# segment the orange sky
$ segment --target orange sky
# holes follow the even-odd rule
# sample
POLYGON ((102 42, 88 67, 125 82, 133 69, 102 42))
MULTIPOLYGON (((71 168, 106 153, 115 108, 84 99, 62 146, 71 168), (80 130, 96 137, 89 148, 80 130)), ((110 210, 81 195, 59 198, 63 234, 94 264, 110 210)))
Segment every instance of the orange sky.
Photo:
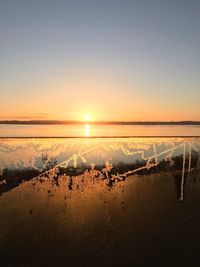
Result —
POLYGON ((186 1, 182 3, 165 1, 111 1, 55 1, 48 4, 43 0, 14 2, 11 6, 8 0, 1 4, 0 13, 1 36, 0 49, 0 119, 28 119, 83 120, 86 113, 90 114, 92 120, 143 121, 155 121, 200 120, 199 98, 200 94, 200 57, 200 33, 199 29, 200 19, 199 13, 200 7, 200 2, 196 1, 193 5, 186 1))

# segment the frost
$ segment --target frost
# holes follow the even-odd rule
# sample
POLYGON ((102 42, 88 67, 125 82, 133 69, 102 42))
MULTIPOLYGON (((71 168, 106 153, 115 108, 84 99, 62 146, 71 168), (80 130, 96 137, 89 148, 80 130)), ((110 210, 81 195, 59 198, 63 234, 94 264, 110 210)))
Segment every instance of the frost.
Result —
MULTIPOLYGON (((186 173, 191 173, 194 166, 192 163, 193 153, 199 153, 200 149, 200 138, 117 138, 109 139, 50 139, 46 140, 42 139, 26 140, 22 141, 18 140, 12 143, 1 141, 0 146, 0 175, 3 175, 5 169, 12 170, 36 170, 41 173, 33 179, 34 183, 38 181, 48 183, 50 190, 52 196, 52 188, 61 187, 67 190, 83 190, 86 186, 101 182, 110 187, 114 186, 116 183, 124 181, 128 176, 143 173, 148 173, 161 165, 165 164, 171 168, 175 168, 176 157, 182 157, 183 161, 182 166, 181 193, 179 200, 183 202, 184 196, 184 188, 186 173), (121 162, 124 167, 119 167, 121 162)), ((200 164, 198 160, 197 165, 200 164)))
POLYGON ((4 181, 0 181, 0 185, 5 184, 6 184, 6 180, 2 180, 4 181))
POLYGON ((4 170, 0 168, 0 175, 1 177, 4 173, 4 170))

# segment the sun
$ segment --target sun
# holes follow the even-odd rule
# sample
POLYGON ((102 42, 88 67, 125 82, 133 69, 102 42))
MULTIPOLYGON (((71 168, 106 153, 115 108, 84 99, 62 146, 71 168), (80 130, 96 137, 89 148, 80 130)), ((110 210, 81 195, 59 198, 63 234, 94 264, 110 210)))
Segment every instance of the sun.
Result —
POLYGON ((89 122, 91 119, 90 113, 89 115, 88 113, 84 115, 84 118, 86 122, 89 122))

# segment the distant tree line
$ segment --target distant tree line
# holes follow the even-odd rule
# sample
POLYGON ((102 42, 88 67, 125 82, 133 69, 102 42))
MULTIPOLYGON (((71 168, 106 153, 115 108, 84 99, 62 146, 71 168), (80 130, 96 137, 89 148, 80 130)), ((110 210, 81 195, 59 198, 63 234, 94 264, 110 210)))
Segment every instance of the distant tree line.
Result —
MULTIPOLYGON (((90 124, 107 125, 200 125, 200 121, 91 121, 90 124)), ((1 119, 0 124, 13 124, 32 125, 56 125, 75 124, 84 124, 87 122, 83 121, 61 120, 14 120, 2 120, 1 119)))

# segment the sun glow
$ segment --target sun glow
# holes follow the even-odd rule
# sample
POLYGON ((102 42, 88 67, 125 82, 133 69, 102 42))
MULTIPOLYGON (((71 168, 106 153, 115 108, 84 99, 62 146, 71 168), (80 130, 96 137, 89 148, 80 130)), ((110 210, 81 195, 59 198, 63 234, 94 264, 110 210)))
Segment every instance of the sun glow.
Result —
POLYGON ((85 114, 84 118, 86 122, 88 122, 92 119, 91 118, 90 114, 86 113, 88 114, 85 114))

